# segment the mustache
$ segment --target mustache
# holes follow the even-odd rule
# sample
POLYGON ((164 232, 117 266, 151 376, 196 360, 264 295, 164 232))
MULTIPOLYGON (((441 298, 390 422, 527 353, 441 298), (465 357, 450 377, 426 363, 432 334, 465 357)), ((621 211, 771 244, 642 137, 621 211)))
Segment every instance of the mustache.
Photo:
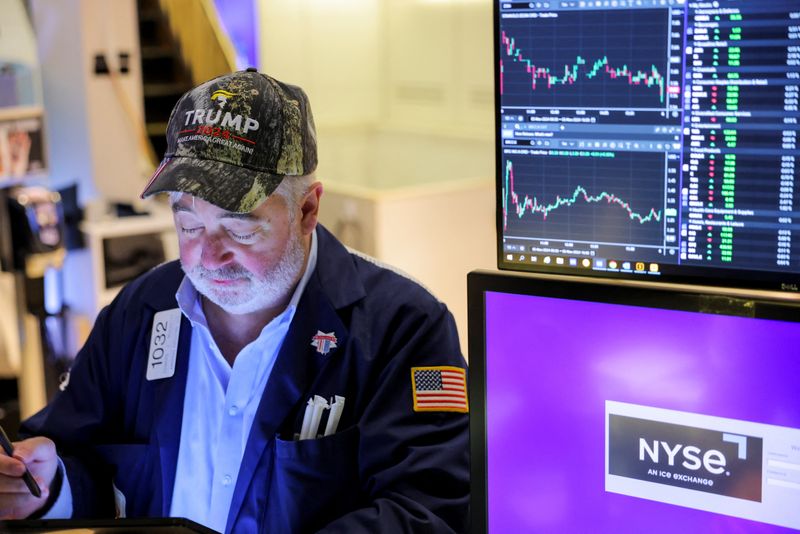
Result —
POLYGON ((244 278, 250 278, 250 274, 247 270, 240 266, 236 265, 227 266, 219 269, 210 270, 198 265, 193 269, 193 273, 197 276, 203 279, 228 280, 232 280, 244 278))

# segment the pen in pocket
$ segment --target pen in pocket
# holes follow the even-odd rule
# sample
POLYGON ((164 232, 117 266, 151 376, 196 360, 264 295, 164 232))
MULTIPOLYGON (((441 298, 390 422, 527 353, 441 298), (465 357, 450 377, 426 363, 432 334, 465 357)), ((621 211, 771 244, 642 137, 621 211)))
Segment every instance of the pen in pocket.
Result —
POLYGON ((343 409, 345 401, 344 397, 337 395, 335 395, 331 403, 327 423, 324 434, 326 436, 332 435, 336 432, 343 409))

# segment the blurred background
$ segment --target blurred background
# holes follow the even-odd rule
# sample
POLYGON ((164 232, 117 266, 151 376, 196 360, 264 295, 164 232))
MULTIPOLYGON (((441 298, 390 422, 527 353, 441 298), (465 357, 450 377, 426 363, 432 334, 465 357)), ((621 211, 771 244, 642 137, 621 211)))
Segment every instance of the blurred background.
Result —
POLYGON ((137 198, 164 153, 166 123, 175 101, 190 87, 218 75, 251 66, 304 88, 310 97, 317 127, 320 162, 317 174, 325 187, 320 220, 347 245, 392 265, 418 280, 453 310, 466 353, 466 272, 495 266, 492 35, 492 7, 487 0, 0 0, 0 213, 0 421, 9 428, 41 407, 68 378, 65 373, 99 312, 127 282, 157 264, 178 257, 171 216, 164 200, 142 201, 137 198))

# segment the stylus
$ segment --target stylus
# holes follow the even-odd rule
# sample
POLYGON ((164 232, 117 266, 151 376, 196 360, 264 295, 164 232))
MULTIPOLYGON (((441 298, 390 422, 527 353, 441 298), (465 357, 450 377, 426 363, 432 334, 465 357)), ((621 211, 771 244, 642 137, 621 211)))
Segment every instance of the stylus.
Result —
MULTIPOLYGON (((37 498, 41 497, 41 490, 28 469, 26 468, 22 477, 23 480, 33 496, 37 498)), ((0 444, 5 452, 9 457, 13 457, 13 447, 9 439, 1 425, 0 427, 0 444)))

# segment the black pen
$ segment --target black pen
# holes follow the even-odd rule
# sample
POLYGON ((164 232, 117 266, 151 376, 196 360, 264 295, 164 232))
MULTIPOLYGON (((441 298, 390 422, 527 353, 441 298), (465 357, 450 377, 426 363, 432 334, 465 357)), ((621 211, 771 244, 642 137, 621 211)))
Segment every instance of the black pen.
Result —
MULTIPOLYGON (((37 498, 41 497, 41 490, 28 469, 26 468, 22 478, 32 495, 37 498)), ((0 428, 0 445, 9 457, 13 457, 13 447, 9 439, 1 425, 0 428)))

